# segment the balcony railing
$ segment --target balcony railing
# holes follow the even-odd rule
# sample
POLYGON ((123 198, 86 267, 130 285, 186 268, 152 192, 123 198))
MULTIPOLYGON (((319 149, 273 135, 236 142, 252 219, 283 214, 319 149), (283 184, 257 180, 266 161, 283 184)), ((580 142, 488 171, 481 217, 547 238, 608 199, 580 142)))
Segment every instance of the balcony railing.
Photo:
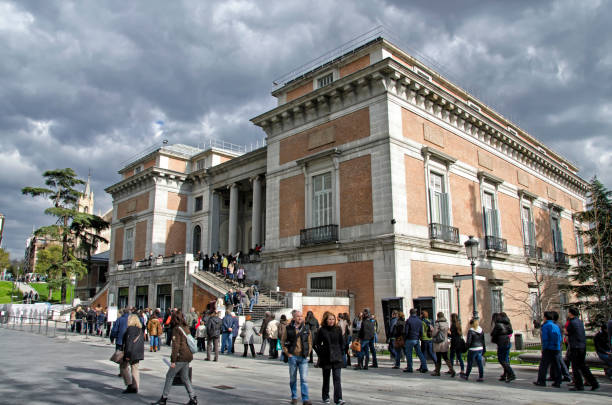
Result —
POLYGON ((507 240, 505 239, 494 236, 486 236, 485 239, 486 249, 488 250, 492 250, 500 252, 507 252, 507 240))
POLYGON ((124 259, 126 260, 121 260, 116 263, 119 265, 123 265, 125 267, 129 267, 132 263, 132 259, 124 259))
POLYGON ((308 296, 331 297, 349 297, 349 291, 347 290, 320 289, 305 288, 301 288, 300 291, 303 295, 308 296))
POLYGON ((446 242, 455 243, 459 243, 459 232, 458 228, 450 226, 437 223, 433 223, 429 225, 430 237, 431 239, 442 240, 446 242))
POLYGON ((556 252, 555 251, 554 256, 555 263, 563 265, 568 265, 569 263, 569 257, 566 253, 562 252, 556 252))
POLYGON ((531 258, 534 259, 542 259, 542 249, 543 248, 532 245, 524 245, 525 253, 525 257, 531 258))
POLYGON ((313 227, 315 228, 302 229, 300 232, 300 246, 305 246, 325 243, 334 242, 338 241, 338 225, 323 225, 325 226, 313 227))

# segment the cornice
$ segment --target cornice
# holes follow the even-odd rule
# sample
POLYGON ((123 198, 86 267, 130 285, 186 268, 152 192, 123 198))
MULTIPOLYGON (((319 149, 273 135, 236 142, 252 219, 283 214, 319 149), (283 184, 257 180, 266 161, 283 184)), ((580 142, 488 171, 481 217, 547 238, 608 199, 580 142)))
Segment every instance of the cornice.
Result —
POLYGON ((106 188, 104 191, 112 195, 125 190, 131 190, 135 188, 142 187, 142 185, 150 182, 151 181, 155 182, 161 178, 167 178, 172 180, 185 181, 187 180, 187 174, 157 167, 151 167, 137 174, 127 178, 106 188))

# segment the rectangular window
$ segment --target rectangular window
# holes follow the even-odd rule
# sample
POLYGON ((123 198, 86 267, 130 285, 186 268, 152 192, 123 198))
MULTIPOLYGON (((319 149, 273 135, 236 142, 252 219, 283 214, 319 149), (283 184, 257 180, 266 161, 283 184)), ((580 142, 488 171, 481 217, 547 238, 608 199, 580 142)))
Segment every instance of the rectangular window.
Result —
POLYGON ((523 233, 524 243, 527 246, 534 247, 536 246, 535 231, 535 226, 532 219, 531 208, 528 206, 523 206, 522 209, 523 233))
POLYGON ((171 296, 172 288, 171 284, 165 284, 163 285, 157 285, 157 308, 161 308, 162 314, 166 308, 171 308, 171 296))
POLYGON ((567 313, 569 304, 569 300, 568 295, 566 292, 562 291, 559 293, 560 309, 560 319, 563 324, 564 324, 567 318, 567 313))
POLYGON ((530 304, 532 315, 532 319, 535 321, 541 322, 540 315, 540 303, 537 289, 530 289, 530 304))
POLYGON ((312 277, 310 280, 310 289, 313 290, 332 290, 333 288, 333 277, 331 276, 327 276, 325 277, 312 277))
POLYGON ((317 88, 320 88, 328 85, 332 83, 333 81, 333 72, 317 79, 317 88))
POLYGON ((312 177, 313 191, 312 210, 313 218, 313 227, 328 225, 332 224, 332 182, 331 173, 330 172, 312 177))
POLYGON ((562 234, 560 226, 560 219, 554 215, 551 219, 552 236, 553 242, 553 249, 555 253, 562 253, 563 251, 562 234))
POLYGON ((498 211, 495 206, 495 199, 493 194, 488 192, 483 192, 483 208, 484 212, 485 228, 486 236, 500 237, 499 220, 498 211))
POLYGON ((500 289, 495 289, 491 290, 492 313, 498 313, 503 312, 503 303, 502 290, 500 289))
POLYGON ((196 170, 201 170, 205 168, 205 159, 201 159, 196 162, 196 170))
POLYGON ((201 211, 203 208, 203 197, 201 196, 195 198, 195 205, 194 210, 197 211, 201 211))
POLYGON ((576 228, 575 232, 576 234, 577 254, 584 254, 585 250, 584 249, 584 244, 582 236, 579 232, 579 228, 576 228))
POLYGON ((134 174, 137 174, 141 172, 142 170, 142 166, 140 165, 138 166, 136 166, 134 170, 134 174))
POLYGON ((451 287, 441 287, 437 288, 436 295, 436 312, 444 312, 446 319, 450 319, 451 311, 451 298, 452 296, 451 287))
POLYGON ((125 233, 124 242, 124 246, 123 259, 125 260, 129 260, 133 259, 133 248, 134 232, 134 228, 128 228, 130 229, 126 229, 125 233))
POLYGON ((129 287, 120 287, 118 290, 118 308, 121 309, 125 308, 128 306, 129 294, 129 287))
POLYGON ((143 309, 148 307, 148 286, 138 286, 136 289, 136 307, 139 309, 143 309))
POLYGON ((431 214, 431 223, 435 223, 450 226, 449 203, 448 194, 444 192, 444 176, 436 173, 431 172, 429 178, 429 190, 431 214))

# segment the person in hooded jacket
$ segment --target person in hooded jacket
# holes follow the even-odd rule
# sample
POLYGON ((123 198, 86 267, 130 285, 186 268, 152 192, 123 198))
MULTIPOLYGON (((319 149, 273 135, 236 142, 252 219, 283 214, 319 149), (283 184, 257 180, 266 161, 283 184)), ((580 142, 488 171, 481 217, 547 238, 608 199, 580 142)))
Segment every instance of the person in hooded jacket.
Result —
POLYGON ((512 326, 506 312, 502 312, 495 315, 493 328, 491 332, 491 342, 497 344, 497 356, 499 364, 501 365, 504 371, 499 380, 502 381, 510 382, 516 379, 514 371, 510 365, 509 354, 511 347, 510 337, 513 332, 512 326))
POLYGON ((477 364, 479 373, 478 382, 484 382, 484 374, 483 355, 486 351, 484 331, 482 329, 479 325, 479 319, 472 319, 470 322, 470 328, 467 335, 466 344, 468 351, 468 359, 466 373, 461 375, 461 378, 468 380, 474 361, 477 364))
POLYGON ((323 316, 320 328, 313 343, 314 349, 317 353, 319 366, 322 370, 323 376, 322 397, 323 403, 330 403, 329 390, 330 373, 333 377, 334 392, 333 399, 335 404, 345 404, 342 399, 341 376, 341 369, 343 366, 343 358, 344 340, 341 329, 336 323, 336 318, 334 314, 326 311, 323 316))
POLYGON ((448 352, 450 347, 449 336, 449 324, 443 312, 438 312, 436 321, 435 321, 432 335, 433 349, 436 354, 436 363, 434 372, 430 375, 435 376, 440 376, 441 362, 443 358, 449 370, 451 377, 455 377, 456 374, 454 370, 453 366, 448 357, 448 352))
POLYGON ((127 328, 122 339, 122 347, 124 354, 123 359, 120 365, 121 374, 125 382, 126 388, 123 392, 125 394, 138 392, 139 382, 140 382, 138 369, 139 361, 144 359, 144 334, 142 330, 142 325, 138 316, 134 314, 128 316, 127 324, 127 328))

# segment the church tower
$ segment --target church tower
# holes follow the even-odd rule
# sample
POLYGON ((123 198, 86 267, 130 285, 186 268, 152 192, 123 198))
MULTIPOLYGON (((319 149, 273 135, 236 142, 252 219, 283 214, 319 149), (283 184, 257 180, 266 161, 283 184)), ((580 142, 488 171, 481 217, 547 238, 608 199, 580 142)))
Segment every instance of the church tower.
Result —
POLYGON ((91 190, 91 183, 90 185, 91 174, 89 174, 85 189, 83 193, 79 198, 77 203, 78 205, 78 211, 87 213, 92 214, 94 213, 94 194, 91 190))

